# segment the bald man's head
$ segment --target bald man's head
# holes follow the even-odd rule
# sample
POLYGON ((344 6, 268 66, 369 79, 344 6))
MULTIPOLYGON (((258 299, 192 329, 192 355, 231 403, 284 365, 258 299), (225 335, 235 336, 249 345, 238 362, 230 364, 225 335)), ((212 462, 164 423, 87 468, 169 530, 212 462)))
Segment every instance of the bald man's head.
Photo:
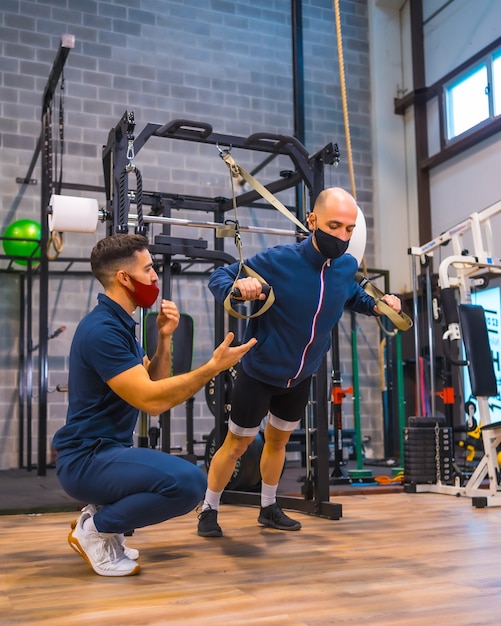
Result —
POLYGON ((358 208, 355 200, 351 194, 339 187, 332 187, 324 190, 317 197, 313 210, 308 217, 308 227, 314 232, 313 243, 316 249, 328 258, 336 258, 345 252, 353 232, 358 214, 358 208))
POLYGON ((316 199, 313 211, 319 217, 325 213, 325 211, 341 211, 349 213, 351 210, 351 215, 354 215, 356 221, 357 211, 358 211, 356 202, 352 195, 341 187, 332 187, 322 190, 316 199))

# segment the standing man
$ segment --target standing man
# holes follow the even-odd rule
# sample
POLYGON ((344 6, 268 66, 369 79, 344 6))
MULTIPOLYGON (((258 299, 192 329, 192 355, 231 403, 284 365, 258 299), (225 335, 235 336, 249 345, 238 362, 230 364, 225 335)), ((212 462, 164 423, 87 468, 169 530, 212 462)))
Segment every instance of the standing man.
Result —
MULTIPOLYGON (((345 308, 368 315, 379 315, 375 300, 365 292, 354 279, 359 264, 352 255, 346 253, 356 222, 358 207, 353 197, 343 189, 334 187, 322 190, 307 221, 312 234, 303 242, 270 248, 249 259, 246 264, 273 287, 276 299, 272 307, 263 314, 250 320, 244 337, 257 337, 257 346, 245 355, 238 367, 233 392, 231 415, 225 440, 213 457, 208 471, 208 485, 198 523, 198 535, 206 537, 219 537, 223 534, 217 520, 221 494, 232 476, 236 462, 259 432, 261 422, 268 413, 260 466, 262 480, 261 505, 258 521, 262 525, 282 530, 300 530, 301 524, 284 513, 276 502, 276 494, 285 459, 286 444, 303 417, 309 394, 311 377, 330 348, 332 328, 340 319, 345 308)), ((260 281, 252 277, 241 278, 234 282, 238 274, 239 263, 216 269, 210 278, 209 287, 217 300, 223 302, 230 291, 238 287, 242 300, 258 301, 265 299, 260 281)), ((394 295, 385 295, 384 299, 396 312, 401 310, 400 300, 394 295)))
POLYGON ((133 313, 137 307, 151 307, 159 296, 158 277, 154 269, 146 237, 122 234, 108 237, 98 242, 91 253, 91 271, 105 289, 98 297, 98 304, 78 325, 70 350, 68 387, 69 401, 66 423, 54 436, 53 444, 57 454, 56 471, 62 486, 71 497, 88 504, 82 511, 68 538, 71 547, 86 560, 96 573, 105 576, 124 576, 137 574, 141 568, 136 562, 138 551, 124 546, 124 533, 128 530, 154 524, 185 514, 194 508, 203 496, 207 481, 202 471, 188 461, 157 450, 133 447, 133 433, 139 410, 154 415, 167 411, 192 396, 217 374, 235 364, 256 342, 254 338, 239 347, 229 347, 234 336, 230 332, 206 364, 188 373, 171 377, 171 339, 179 320, 179 311, 173 302, 162 300, 157 320, 158 340, 156 351, 150 362, 136 339, 133 313))

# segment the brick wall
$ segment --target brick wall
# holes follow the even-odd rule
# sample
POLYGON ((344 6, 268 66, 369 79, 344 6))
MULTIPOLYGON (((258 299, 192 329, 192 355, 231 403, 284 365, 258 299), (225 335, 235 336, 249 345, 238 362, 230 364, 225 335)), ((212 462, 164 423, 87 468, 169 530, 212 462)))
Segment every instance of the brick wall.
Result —
MULTIPOLYGON (((294 134, 290 3, 283 0, 135 0, 125 1, 73 0, 3 0, 0 10, 0 134, 0 231, 18 218, 40 219, 40 159, 32 175, 38 184, 23 186, 15 180, 26 175, 39 136, 42 96, 63 32, 75 35, 75 46, 68 56, 64 72, 64 132, 63 183, 103 186, 101 153, 110 129, 118 123, 125 110, 134 111, 138 132, 149 122, 161 124, 181 117, 210 123, 215 132, 245 136, 255 132, 294 134)), ((348 170, 333 9, 331 0, 303 0, 306 146, 311 154, 331 141, 339 144, 342 156, 339 168, 326 168, 326 185, 350 186, 348 170)), ((344 55, 357 195, 366 215, 369 231, 366 262, 373 263, 371 190, 370 99, 366 0, 341 0, 344 55)), ((210 197, 231 195, 227 170, 213 147, 154 139, 136 156, 145 189, 210 197)), ((0 261, 0 313, 4 330, 0 338, 0 468, 17 467, 19 445, 19 360, 21 304, 20 290, 26 270, 3 257, 0 261)), ((87 273, 63 275, 63 263, 53 262, 49 287, 49 333, 64 324, 68 330, 49 342, 48 447, 53 433, 64 421, 67 395, 54 390, 66 381, 67 355, 76 323, 94 304, 99 287, 87 273)), ((204 277, 183 275, 173 278, 172 293, 180 309, 195 317, 194 367, 208 358, 213 346, 213 302, 204 277)), ((380 397, 370 350, 365 350, 362 402, 364 423, 375 441, 380 440, 380 397)), ((83 260, 72 267, 87 270, 86 260, 95 241, 106 234, 101 224, 95 235, 66 234, 62 255, 83 260)), ((278 212, 241 209, 240 223, 289 228, 278 212)), ((201 391, 195 404, 195 434, 198 439, 209 432, 214 422, 201 391)), ((278 242, 277 238, 250 234, 244 237, 245 255, 278 242)), ((173 410, 173 443, 185 446, 184 406, 173 410)), ((37 350, 33 351, 33 456, 36 463, 37 387, 37 350)), ((346 332, 342 332, 343 385, 350 383, 351 361, 346 332)), ((264 181, 275 179, 282 164, 278 158, 258 175, 264 181)), ((33 343, 38 344, 37 285, 34 281, 33 343)), ((179 229, 179 236, 212 238, 205 230, 179 229)), ((54 101, 54 140, 58 138, 57 123, 61 90, 57 88, 54 101)), ((242 164, 250 169, 262 159, 257 155, 244 155, 242 164)), ((211 221, 213 215, 181 214, 175 216, 211 221)), ((351 401, 346 402, 347 427, 351 425, 351 401)), ((226 240, 226 251, 236 254, 231 240, 226 240)), ((65 189, 65 195, 91 195, 65 189)), ((288 192, 279 197, 285 202, 293 200, 288 192)), ((366 331, 377 338, 374 323, 366 331)), ((105 194, 95 193, 101 205, 105 194)), ((342 324, 349 329, 349 319, 342 324)))

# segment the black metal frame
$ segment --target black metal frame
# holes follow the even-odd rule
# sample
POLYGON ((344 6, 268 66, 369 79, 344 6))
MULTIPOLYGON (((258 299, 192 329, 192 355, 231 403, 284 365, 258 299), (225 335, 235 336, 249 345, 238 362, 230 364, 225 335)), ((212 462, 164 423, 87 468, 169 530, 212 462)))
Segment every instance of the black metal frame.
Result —
MULTIPOLYGON (((211 125, 205 122, 181 119, 176 119, 163 125, 148 123, 133 141, 134 155, 137 155, 151 137, 179 140, 265 153, 268 161, 279 155, 289 157, 294 169, 265 186, 272 194, 292 188, 297 191, 304 184, 308 190, 311 207, 324 186, 324 165, 337 163, 339 156, 337 146, 330 143, 313 155, 309 155, 303 144, 294 137, 263 132, 244 137, 214 133, 211 125)), ((327 364, 325 357, 316 378, 316 396, 314 403, 315 428, 312 428, 313 490, 303 498, 289 497, 279 498, 280 504, 285 507, 338 520, 342 515, 341 505, 329 502, 329 454, 327 364)), ((132 136, 131 121, 134 115, 126 111, 117 125, 110 130, 107 143, 103 150, 103 167, 105 180, 107 233, 127 232, 127 224, 120 223, 119 190, 123 199, 124 172, 129 162, 128 149, 132 136)), ((155 237, 150 251, 163 257, 163 296, 170 297, 171 259, 175 253, 193 259, 213 259, 216 265, 233 262, 234 258, 223 251, 224 242, 214 234, 214 250, 201 248, 198 241, 182 240, 170 236, 170 227, 165 224, 163 233, 155 237)), ((223 222, 225 213, 233 209, 233 199, 151 194, 150 198, 155 200, 164 217, 170 217, 171 208, 181 209, 213 211, 215 222, 223 222)), ((215 382, 216 442, 219 446, 224 437, 225 425, 224 394, 224 375, 219 375, 215 382)), ((259 494, 225 490, 222 501, 240 504, 259 505, 259 494)), ((215 303, 215 345, 219 345, 224 338, 225 320, 224 307, 219 303, 215 303)), ((236 206, 256 206, 261 196, 253 190, 236 196, 236 206)), ((170 420, 167 412, 160 419, 162 430, 162 450, 170 451, 170 420)), ((298 219, 305 220, 304 208, 301 204, 296 211, 298 219)), ((134 201, 136 197, 125 188, 126 197, 134 201)), ((148 198, 148 192, 141 196, 148 198)))
MULTIPOLYGON (((26 176, 21 182, 28 184, 40 151, 42 155, 41 172, 41 231, 40 254, 38 269, 40 280, 39 325, 39 343, 38 347, 39 357, 38 379, 39 397, 38 438, 38 476, 45 476, 47 465, 47 414, 48 376, 48 292, 49 272, 47 250, 47 243, 49 236, 47 209, 52 191, 53 184, 52 175, 52 142, 50 125, 51 121, 51 111, 54 92, 61 77, 65 63, 70 51, 74 46, 74 35, 62 35, 60 46, 49 75, 42 98, 41 133, 26 176)), ((28 334, 29 341, 32 334, 28 334)))
MULTIPOLYGON (((17 277, 19 281, 19 352, 18 366, 19 378, 18 409, 19 413, 18 438, 19 443, 18 456, 18 467, 31 471, 36 468, 39 476, 45 476, 47 467, 46 456, 46 446, 38 446, 36 463, 32 453, 33 431, 33 382, 35 354, 40 348, 40 344, 43 340, 43 333, 38 333, 38 343, 34 344, 33 329, 33 319, 38 306, 43 307, 46 296, 40 292, 40 296, 35 305, 34 298, 34 285, 36 281, 42 284, 39 260, 32 255, 28 257, 0 254, 0 260, 9 260, 8 267, 0 270, 0 274, 17 277), (26 270, 15 269, 13 265, 17 259, 26 263, 26 270)), ((82 259, 74 257, 59 257, 51 261, 52 264, 59 263, 65 267, 50 270, 50 276, 92 276, 89 269, 75 269, 75 264, 88 263, 88 259, 82 259)), ((45 339, 47 343, 51 337, 48 332, 45 339)), ((48 378, 46 391, 48 395, 48 378)), ((46 424, 41 427, 46 429, 46 424)))

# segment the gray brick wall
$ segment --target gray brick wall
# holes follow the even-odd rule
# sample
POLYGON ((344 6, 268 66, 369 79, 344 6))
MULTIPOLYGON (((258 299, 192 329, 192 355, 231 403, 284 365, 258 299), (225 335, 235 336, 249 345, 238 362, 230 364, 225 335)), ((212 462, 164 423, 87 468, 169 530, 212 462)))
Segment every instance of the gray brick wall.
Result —
MULTIPOLYGON (((210 123, 216 132, 245 136, 255 132, 293 134, 293 100, 290 3, 283 0, 135 0, 125 1, 45 0, 3 1, 0 10, 0 230, 20 218, 40 219, 40 161, 32 174, 39 184, 22 186, 15 182, 27 172, 40 132, 42 94, 63 33, 75 35, 75 48, 70 52, 64 71, 64 132, 63 182, 103 186, 101 153, 110 129, 116 125, 126 109, 134 111, 138 132, 149 122, 161 124, 181 117, 210 123)), ((331 141, 338 143, 342 154, 340 166, 326 170, 326 185, 349 185, 333 7, 331 0, 303 0, 306 128, 306 148, 312 153, 331 141)), ((370 99, 366 0, 341 0, 343 41, 357 196, 370 226, 372 222, 371 193, 372 186, 369 105, 370 99)), ((230 195, 228 171, 213 147, 154 139, 135 157, 147 190, 216 197, 230 195)), ((68 330, 49 342, 48 442, 65 417, 66 395, 54 390, 66 381, 67 357, 73 332, 80 318, 94 306, 99 287, 88 274, 60 276, 61 264, 51 263, 49 307, 49 332, 64 324, 68 330)), ((18 465, 18 373, 21 267, 4 258, 0 260, 0 313, 4 328, 0 341, 0 470, 18 465)), ((182 275, 173 278, 172 293, 180 309, 195 317, 194 367, 205 361, 213 348, 213 302, 203 277, 182 275)), ((374 441, 380 439, 380 403, 372 367, 363 372, 363 417, 374 441)), ((63 255, 83 259, 77 266, 85 269, 91 246, 106 233, 101 225, 95 235, 66 234, 63 255)), ((289 228, 278 212, 241 209, 240 223, 289 228)), ((195 432, 198 439, 209 432, 214 422, 201 391, 195 403, 195 432)), ((243 235, 246 255, 278 242, 275 236, 243 235)), ((173 410, 173 443, 185 445, 184 406, 173 410)), ((342 338, 343 384, 350 384, 351 370, 349 344, 342 338)), ((36 454, 37 393, 37 354, 35 350, 33 401, 34 419, 33 450, 36 454)), ((274 178, 283 164, 279 158, 258 175, 265 182, 274 178)), ((205 230, 179 229, 179 236, 208 238, 212 246, 212 236, 205 230)), ((34 342, 38 344, 37 285, 35 280, 33 328, 34 342)), ((249 169, 262 160, 259 155, 242 154, 242 165, 249 169)), ((54 100, 54 140, 57 136, 59 89, 54 100)), ((179 217, 212 221, 212 215, 179 213, 179 217)), ((346 401, 346 426, 351 426, 351 402, 346 401)), ((366 259, 371 265, 373 246, 369 239, 366 259)), ((226 251, 236 255, 231 239, 226 241, 226 251)), ((374 323, 365 331, 378 339, 374 323)), ((279 196, 285 202, 293 201, 290 192, 279 196)), ((79 191, 64 190, 67 195, 90 195, 79 191)), ((104 205, 104 194, 96 193, 100 206, 104 205)), ((373 358, 365 346, 366 361, 373 358)))

